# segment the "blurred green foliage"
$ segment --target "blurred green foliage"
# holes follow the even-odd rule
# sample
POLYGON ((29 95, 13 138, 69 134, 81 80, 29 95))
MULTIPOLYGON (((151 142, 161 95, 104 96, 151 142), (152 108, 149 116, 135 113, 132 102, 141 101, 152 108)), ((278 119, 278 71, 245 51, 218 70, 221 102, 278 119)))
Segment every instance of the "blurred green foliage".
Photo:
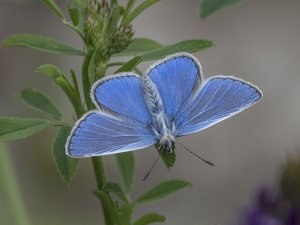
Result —
POLYGON ((242 0, 202 0, 201 2, 200 11, 200 15, 203 19, 220 10, 233 4, 240 2, 242 0))

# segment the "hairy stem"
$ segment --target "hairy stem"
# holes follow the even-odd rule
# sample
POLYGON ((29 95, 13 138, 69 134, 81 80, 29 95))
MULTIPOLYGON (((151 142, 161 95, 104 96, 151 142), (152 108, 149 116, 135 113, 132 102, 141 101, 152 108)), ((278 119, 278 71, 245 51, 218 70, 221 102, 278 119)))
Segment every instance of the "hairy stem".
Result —
POLYGON ((7 207, 8 211, 9 219, 11 223, 17 225, 30 225, 29 219, 22 200, 20 192, 19 187, 15 178, 14 170, 11 164, 10 156, 9 156, 7 147, 2 143, 0 143, 0 190, 2 194, 1 198, 7 207))

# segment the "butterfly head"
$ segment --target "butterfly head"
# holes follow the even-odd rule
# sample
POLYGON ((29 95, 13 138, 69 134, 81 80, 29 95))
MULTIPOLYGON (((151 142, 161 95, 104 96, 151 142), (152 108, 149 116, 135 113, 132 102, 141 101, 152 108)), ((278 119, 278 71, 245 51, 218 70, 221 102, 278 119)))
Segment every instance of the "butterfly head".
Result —
POLYGON ((175 139, 172 135, 168 134, 169 135, 166 135, 160 140, 159 145, 159 151, 163 153, 173 153, 175 149, 175 139))

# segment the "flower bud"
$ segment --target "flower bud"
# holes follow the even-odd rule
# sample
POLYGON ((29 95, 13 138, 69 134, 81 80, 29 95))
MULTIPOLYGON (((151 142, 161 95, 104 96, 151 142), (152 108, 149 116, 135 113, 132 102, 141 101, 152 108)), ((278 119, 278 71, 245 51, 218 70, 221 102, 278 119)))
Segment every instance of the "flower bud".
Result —
POLYGON ((84 25, 84 31, 86 42, 88 48, 93 48, 97 50, 98 55, 97 57, 104 61, 110 58, 111 55, 120 52, 125 49, 132 40, 133 34, 133 30, 131 25, 125 25, 121 24, 120 20, 122 12, 122 8, 113 2, 110 4, 105 0, 89 0, 86 7, 84 11, 84 16, 85 20, 84 25))

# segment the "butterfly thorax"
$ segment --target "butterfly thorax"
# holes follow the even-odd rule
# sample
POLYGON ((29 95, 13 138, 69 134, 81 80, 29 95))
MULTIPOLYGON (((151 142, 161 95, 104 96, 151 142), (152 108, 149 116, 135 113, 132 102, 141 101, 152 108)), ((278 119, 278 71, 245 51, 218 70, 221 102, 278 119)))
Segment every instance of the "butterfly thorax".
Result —
POLYGON ((168 119, 164 111, 163 103, 155 85, 153 83, 149 78, 148 76, 144 76, 143 79, 143 91, 146 104, 152 117, 152 123, 151 128, 158 140, 158 144, 163 147, 162 148, 172 152, 174 148, 175 135, 174 134, 175 128, 175 124, 168 119))

